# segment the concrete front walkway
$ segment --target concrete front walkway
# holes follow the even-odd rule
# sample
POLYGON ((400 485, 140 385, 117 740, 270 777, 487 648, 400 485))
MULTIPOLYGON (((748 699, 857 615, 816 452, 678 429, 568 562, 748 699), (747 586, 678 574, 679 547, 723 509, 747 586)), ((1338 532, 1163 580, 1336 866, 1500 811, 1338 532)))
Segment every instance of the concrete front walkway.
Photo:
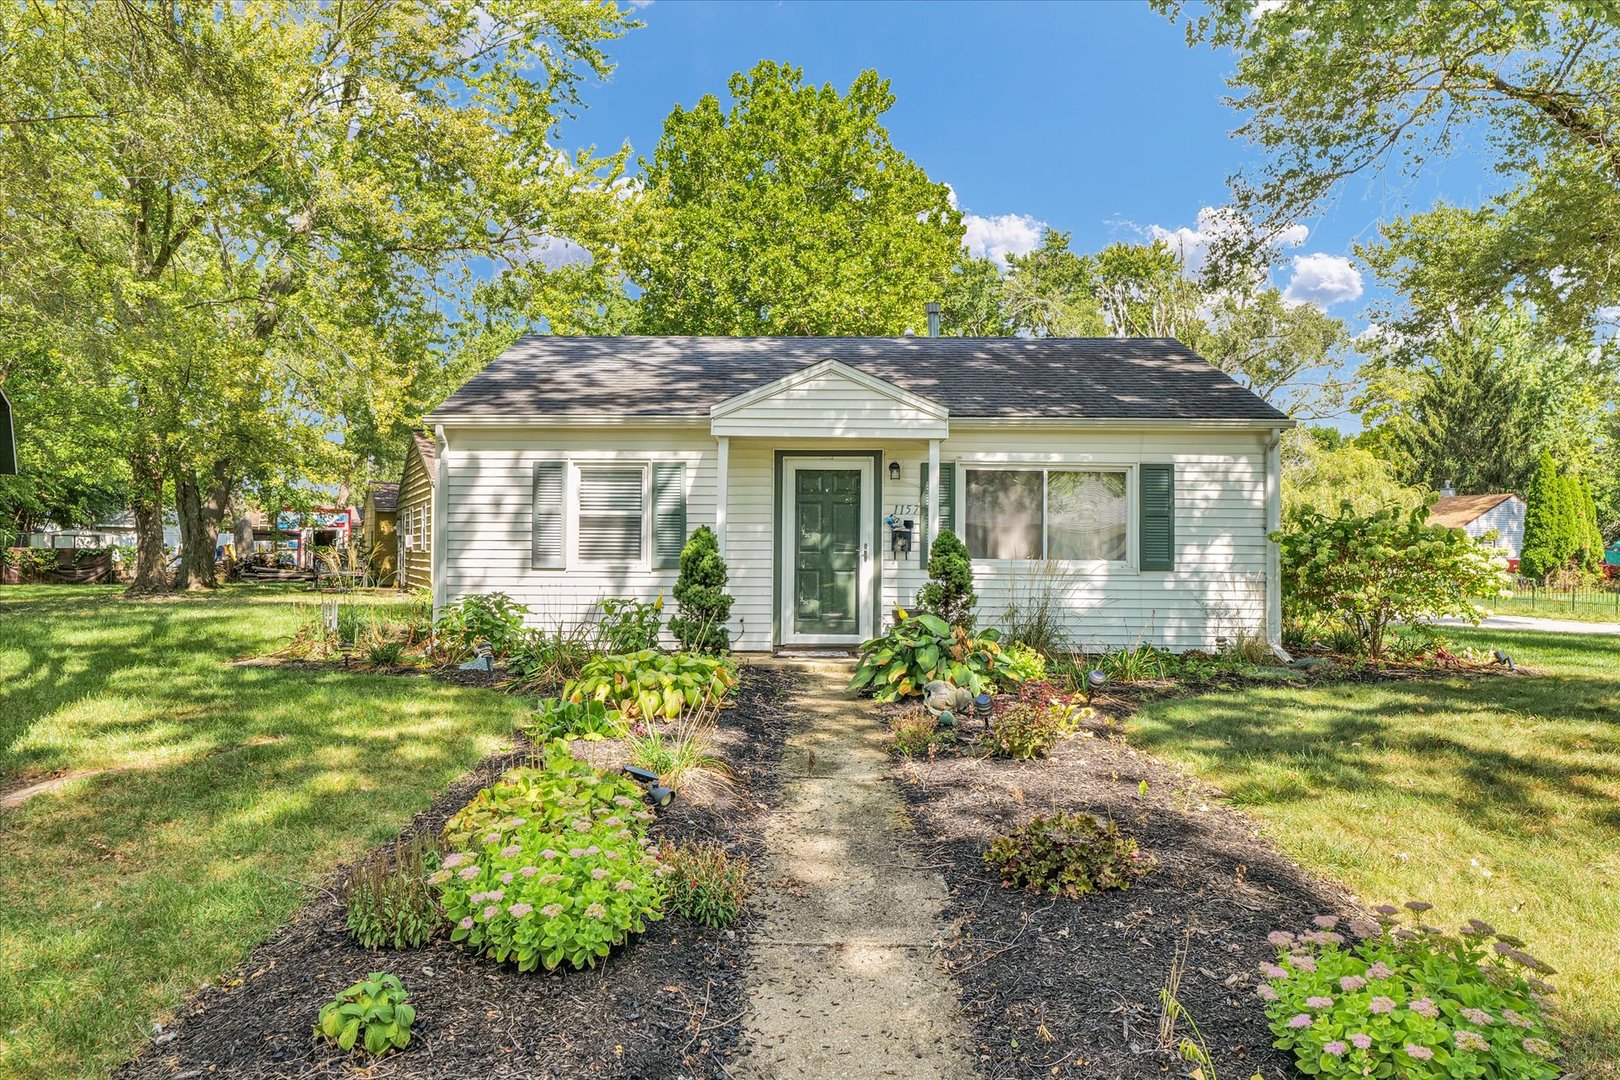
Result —
POLYGON ((796 722, 783 761, 787 776, 781 806, 772 813, 766 829, 767 856, 759 878, 765 884, 756 902, 766 918, 753 943, 749 977, 749 1051, 736 1067, 739 1077, 851 1080, 870 1077, 910 1077, 965 1080, 973 1075, 953 984, 934 962, 934 943, 945 933, 939 917, 947 892, 939 873, 918 865, 903 804, 885 777, 889 764, 881 728, 868 705, 845 693, 851 667, 833 661, 793 665, 803 673, 791 700, 796 722))

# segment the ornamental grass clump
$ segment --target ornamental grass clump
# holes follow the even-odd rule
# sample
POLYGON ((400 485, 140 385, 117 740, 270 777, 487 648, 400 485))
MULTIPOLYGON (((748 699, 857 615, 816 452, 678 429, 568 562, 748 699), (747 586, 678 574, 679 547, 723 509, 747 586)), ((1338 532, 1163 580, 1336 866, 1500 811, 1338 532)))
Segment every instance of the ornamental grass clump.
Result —
MULTIPOLYGON (((1317 916, 1313 930, 1298 934, 1276 930, 1267 938, 1278 950, 1277 962, 1260 966, 1265 980, 1259 988, 1277 1047, 1291 1052, 1302 1073, 1325 1077, 1453 1078, 1457 1080, 1546 1080, 1560 1075, 1555 1044, 1545 1020, 1554 990, 1538 977, 1553 974, 1549 967, 1524 951, 1522 942, 1474 919, 1453 934, 1425 924, 1405 925, 1401 909, 1386 904, 1376 909, 1378 919, 1341 921, 1332 916, 1317 916)), ((1414 918, 1432 907, 1413 900, 1405 906, 1414 918)))
POLYGON ((664 872, 644 832, 651 815, 634 785, 620 777, 596 773, 556 744, 547 751, 545 767, 525 769, 485 792, 446 826, 446 839, 458 841, 429 880, 437 886, 453 942, 523 970, 588 967, 662 915, 663 894, 659 881, 664 872))
POLYGON ((1000 873, 1004 887, 1072 898, 1103 889, 1123 889, 1152 869, 1155 860, 1140 851, 1135 840, 1123 834, 1115 822, 1086 813, 1061 812, 1054 815, 1038 815, 1027 824, 992 842, 983 859, 1000 873))

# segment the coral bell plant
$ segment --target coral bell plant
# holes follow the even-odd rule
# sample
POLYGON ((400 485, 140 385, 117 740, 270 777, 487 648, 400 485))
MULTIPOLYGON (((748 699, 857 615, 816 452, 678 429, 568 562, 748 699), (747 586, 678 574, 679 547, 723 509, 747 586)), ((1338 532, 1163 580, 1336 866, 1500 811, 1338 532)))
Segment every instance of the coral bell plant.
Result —
MULTIPOLYGON (((1268 938, 1278 951, 1276 962, 1260 966, 1265 981, 1258 988, 1279 1048, 1291 1051, 1302 1073, 1325 1077, 1453 1078, 1457 1080, 1546 1080, 1560 1075, 1553 1040, 1544 1019, 1553 989, 1538 978, 1552 970, 1523 950, 1523 943, 1473 919, 1453 934, 1431 926, 1403 924, 1401 909, 1387 905, 1377 908, 1377 921, 1317 916, 1314 928, 1301 934, 1275 930, 1268 938)), ((1405 906, 1412 917, 1431 909, 1431 905, 1413 900, 1405 906)))

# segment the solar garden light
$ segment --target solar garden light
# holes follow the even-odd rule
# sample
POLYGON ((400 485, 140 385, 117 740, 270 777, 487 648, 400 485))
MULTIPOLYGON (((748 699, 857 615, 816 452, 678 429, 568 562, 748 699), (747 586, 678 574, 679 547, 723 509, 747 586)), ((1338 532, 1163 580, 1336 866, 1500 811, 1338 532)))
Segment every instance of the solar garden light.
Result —
POLYGON ((347 667, 357 647, 355 642, 340 640, 337 647, 342 659, 343 665, 347 667))
POLYGON ((458 666, 460 670, 481 671, 493 674, 493 649, 491 643, 486 640, 481 640, 475 644, 475 655, 473 659, 458 666))
POLYGON ((974 709, 976 714, 981 720, 986 730, 990 727, 992 711, 992 702, 991 695, 987 693, 981 693, 974 700, 974 709))
POLYGON ((1109 681, 1107 674, 1100 670, 1094 668, 1086 676, 1084 690, 1088 705, 1092 703, 1093 694, 1102 689, 1109 681))
POLYGON ((674 789, 662 785, 658 774, 650 770, 627 764, 622 769, 624 774, 646 786, 646 799, 658 808, 665 808, 672 802, 675 795, 674 789))

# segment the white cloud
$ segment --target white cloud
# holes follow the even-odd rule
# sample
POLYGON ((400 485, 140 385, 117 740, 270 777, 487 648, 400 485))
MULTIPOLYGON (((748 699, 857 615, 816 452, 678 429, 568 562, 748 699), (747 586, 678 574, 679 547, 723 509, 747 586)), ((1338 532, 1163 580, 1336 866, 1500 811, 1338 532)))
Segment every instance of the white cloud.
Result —
MULTIPOLYGON (((964 246, 973 257, 989 257, 1004 269, 1010 256, 1026 254, 1038 247, 1047 223, 1030 215, 1022 214, 1008 214, 984 216, 963 209, 964 246)), ((946 183, 949 205, 954 209, 962 209, 954 188, 946 183)))
POLYGON ((1287 6, 1288 0, 1254 0, 1249 9, 1249 15, 1252 20, 1257 20, 1265 15, 1278 11, 1287 6))
POLYGON ((524 261, 537 262, 549 270, 555 270, 565 266, 577 264, 590 265, 595 259, 585 247, 565 237, 543 235, 529 245, 523 256, 524 261))
POLYGON ((656 0, 628 0, 629 6, 634 9, 638 10, 642 10, 653 5, 656 0))
MULTIPOLYGON (((1212 246, 1219 241, 1231 238, 1240 238, 1247 233, 1247 225, 1236 211, 1229 207, 1206 207, 1198 210, 1195 226, 1171 229, 1155 224, 1147 226, 1147 234, 1154 239, 1162 241, 1181 256, 1187 273, 1194 276, 1204 268, 1212 246)), ((1302 245, 1310 232, 1306 225, 1290 225, 1274 238, 1272 245, 1277 249, 1302 245)))
POLYGON ((1363 276, 1347 257, 1323 253, 1312 253, 1293 257, 1292 261, 1293 273, 1283 293, 1284 299, 1291 303, 1300 304, 1308 303, 1323 309, 1334 304, 1358 299, 1363 294, 1363 276))

